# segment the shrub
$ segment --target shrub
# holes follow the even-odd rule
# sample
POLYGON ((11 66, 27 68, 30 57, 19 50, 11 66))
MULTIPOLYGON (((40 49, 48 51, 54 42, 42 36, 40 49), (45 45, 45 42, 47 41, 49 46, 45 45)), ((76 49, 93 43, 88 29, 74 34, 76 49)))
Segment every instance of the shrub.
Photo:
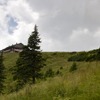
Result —
POLYGON ((57 54, 57 52, 52 53, 53 56, 56 56, 57 54))
POLYGON ((70 70, 68 71, 72 72, 76 70, 77 70, 77 66, 75 62, 74 62, 70 68, 70 70))
POLYGON ((81 53, 74 55, 68 58, 68 61, 86 61, 86 60, 88 56, 86 52, 81 52, 81 53))
POLYGON ((61 71, 57 70, 56 75, 60 74, 60 72, 61 71))
POLYGON ((53 77, 54 75, 54 71, 50 68, 46 71, 45 76, 46 77, 53 77))
POLYGON ((62 67, 60 67, 60 70, 64 68, 62 67))

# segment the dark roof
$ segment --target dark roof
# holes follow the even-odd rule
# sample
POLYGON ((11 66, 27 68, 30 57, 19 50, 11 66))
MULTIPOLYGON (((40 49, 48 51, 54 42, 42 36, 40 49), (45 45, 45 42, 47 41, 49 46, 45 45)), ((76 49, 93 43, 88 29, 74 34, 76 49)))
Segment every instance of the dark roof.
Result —
POLYGON ((24 45, 21 43, 13 45, 14 48, 23 49, 24 45))
POLYGON ((11 49, 10 50, 15 48, 16 49, 23 49, 24 45, 21 43, 16 44, 18 43, 14 44, 16 45, 12 45, 7 47, 3 49, 3 51, 7 50, 11 49))

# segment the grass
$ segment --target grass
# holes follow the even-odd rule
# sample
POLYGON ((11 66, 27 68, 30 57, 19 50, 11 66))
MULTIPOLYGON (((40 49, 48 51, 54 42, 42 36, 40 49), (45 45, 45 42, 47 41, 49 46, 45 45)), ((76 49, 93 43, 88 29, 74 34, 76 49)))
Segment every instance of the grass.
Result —
POLYGON ((9 70, 15 66, 17 58, 18 58, 18 53, 5 53, 4 56, 4 64, 6 68, 5 73, 6 76, 5 85, 4 93, 8 93, 12 92, 12 91, 14 87, 15 82, 13 81, 12 72, 9 70))
MULTIPOLYGON (((47 59, 46 63, 47 65, 42 70, 44 73, 48 68, 52 68, 55 73, 57 70, 61 71, 62 75, 59 75, 52 78, 46 78, 48 79, 44 81, 42 80, 38 82, 34 85, 29 85, 27 84, 24 89, 23 89, 18 92, 14 92, 9 94, 5 94, 0 96, 0 100, 100 100, 100 62, 76 62, 77 66, 77 70, 73 71, 74 72, 69 72, 69 70, 73 62, 68 62, 67 60, 70 55, 73 55, 71 54, 63 52, 65 53, 44 53, 43 54, 47 59)), ((9 74, 9 68, 13 67, 18 56, 18 54, 14 53, 12 54, 5 54, 4 58, 7 71, 7 74, 9 74), (14 55, 14 59, 13 57, 14 55), (10 61, 12 62, 9 62, 10 61), (10 66, 7 66, 8 65, 10 66)), ((9 86, 13 87, 14 85, 13 81, 10 74, 10 76, 8 76, 7 75, 6 86, 10 87, 9 86), (8 84, 9 83, 11 84, 8 84)), ((6 91, 4 92, 8 92, 9 90, 10 89, 6 87, 6 91)))

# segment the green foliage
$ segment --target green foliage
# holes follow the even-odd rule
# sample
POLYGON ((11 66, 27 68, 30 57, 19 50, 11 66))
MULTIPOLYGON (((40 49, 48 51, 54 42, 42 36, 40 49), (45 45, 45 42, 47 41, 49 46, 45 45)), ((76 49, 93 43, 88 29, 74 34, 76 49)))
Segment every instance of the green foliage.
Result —
POLYGON ((100 47, 98 50, 95 58, 97 59, 95 60, 100 60, 100 47))
MULTIPOLYGON (((37 76, 36 83, 42 81, 40 80, 45 80, 44 73, 50 68, 52 68, 55 73, 53 74, 55 74, 58 69, 60 72, 60 67, 63 66, 63 69, 61 71, 61 75, 62 75, 67 72, 65 71, 69 68, 66 66, 70 66, 70 64, 69 62, 68 64, 66 59, 71 55, 69 53, 65 52, 57 52, 57 53, 54 57, 53 54, 52 56, 53 52, 42 52, 42 54, 43 58, 47 58, 46 62, 45 60, 46 66, 44 66, 38 74, 37 76)), ((15 91, 18 87, 16 85, 17 83, 16 82, 18 81, 14 80, 16 81, 12 80, 16 77, 13 78, 12 72, 13 70, 11 69, 16 69, 16 67, 15 67, 17 62, 16 62, 19 57, 20 54, 18 53, 14 53, 16 52, 10 53, 11 52, 7 53, 4 53, 3 58, 4 58, 5 72, 6 78, 4 84, 5 82, 4 87, 5 85, 4 90, 3 92, 8 94, 15 91)), ((25 85, 21 85, 21 89, 23 86, 25 85)), ((30 84, 31 82, 32 78, 31 80, 30 78, 30 84)), ((20 86, 19 87, 20 89, 20 86)))
POLYGON ((99 49, 90 51, 88 52, 82 52, 76 53, 76 54, 71 56, 71 57, 68 58, 68 61, 100 61, 100 47, 99 49))
POLYGON ((62 75, 61 71, 57 70, 55 74, 56 75, 62 75))
MULTIPOLYGON (((38 100, 99 100, 100 98, 100 62, 92 61, 94 62, 77 62, 78 68, 79 69, 74 72, 76 73, 70 73, 69 70, 70 66, 74 63, 73 62, 69 62, 68 63, 67 58, 73 55, 71 54, 58 52, 55 56, 51 55, 53 54, 49 52, 44 53, 43 51, 43 55, 47 56, 48 58, 46 62, 46 66, 40 71, 43 73, 47 71, 47 69, 52 68, 53 71, 56 72, 58 70, 62 72, 62 75, 58 75, 54 77, 47 78, 44 82, 44 80, 40 80, 39 83, 36 79, 36 84, 34 85, 25 86, 23 90, 22 88, 19 92, 10 93, 12 94, 7 94, 0 96, 0 100, 38 100), (60 70, 60 68, 62 65, 64 69, 60 70)), ((8 54, 4 54, 4 63, 7 70, 6 69, 7 74, 7 78, 6 83, 8 87, 12 89, 15 86, 12 79, 11 81, 11 77, 10 72, 8 69, 14 65, 17 57, 18 57, 17 53, 12 53, 8 54), (9 87, 10 86, 12 87, 9 87)))
POLYGON ((69 57, 68 61, 85 61, 87 58, 87 53, 85 52, 81 52, 81 53, 73 55, 74 56, 69 57))
POLYGON ((50 67, 45 73, 45 77, 53 77, 54 76, 54 72, 50 67))
POLYGON ((29 60, 28 61, 30 62, 28 62, 30 66, 30 73, 29 77, 32 78, 32 83, 35 83, 35 77, 36 79, 39 75, 42 67, 43 68, 45 66, 44 62, 45 60, 43 58, 42 53, 40 49, 39 43, 41 43, 39 36, 38 29, 37 31, 37 27, 35 24, 34 30, 30 36, 28 40, 29 55, 27 56, 29 56, 29 60))
POLYGON ((16 64, 13 69, 14 70, 13 73, 14 77, 13 75, 13 79, 17 81, 17 83, 16 90, 17 90, 23 87, 23 85, 25 85, 29 80, 30 70, 29 65, 30 67, 29 62, 28 49, 28 48, 26 45, 23 49, 23 51, 19 54, 19 58, 17 59, 16 64))
POLYGON ((59 69, 58 71, 57 69, 56 75, 59 75, 60 73, 59 69))
POLYGON ((15 66, 13 74, 14 74, 14 79, 17 80, 19 88, 21 84, 21 88, 23 84, 24 85, 30 81, 33 83, 35 83, 35 79, 38 77, 39 77, 41 69, 44 65, 44 59, 43 59, 39 44, 41 42, 39 36, 37 28, 37 26, 35 26, 34 30, 30 36, 28 40, 28 45, 23 48, 23 50, 19 55, 19 57, 16 63, 16 66, 15 66))
POLYGON ((60 67, 60 70, 64 69, 62 68, 64 67, 60 67))
POLYGON ((99 100, 100 98, 100 67, 99 62, 97 66, 96 67, 96 62, 89 62, 91 63, 85 62, 81 62, 83 63, 78 63, 80 67, 79 66, 79 70, 76 70, 76 73, 67 73, 63 76, 56 77, 50 78, 49 79, 45 81, 41 81, 41 82, 34 85, 31 85, 27 86, 23 89, 18 92, 13 93, 8 95, 0 96, 0 100, 34 100, 32 99, 37 100, 99 100))
POLYGON ((70 68, 70 70, 68 71, 72 72, 76 70, 77 70, 77 66, 75 62, 74 62, 70 68))
POLYGON ((4 92, 3 91, 4 85, 5 74, 4 73, 5 68, 3 62, 3 53, 1 53, 0 58, 0 93, 4 92))

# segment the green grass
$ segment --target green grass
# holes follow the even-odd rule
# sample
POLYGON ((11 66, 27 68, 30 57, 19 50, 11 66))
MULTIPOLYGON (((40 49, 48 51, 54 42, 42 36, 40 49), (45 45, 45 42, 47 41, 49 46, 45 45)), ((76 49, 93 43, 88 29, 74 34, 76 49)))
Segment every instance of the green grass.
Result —
POLYGON ((5 85, 4 93, 10 93, 14 88, 14 86, 15 82, 13 80, 12 73, 10 69, 14 67, 16 63, 16 61, 19 55, 18 53, 5 53, 4 56, 4 64, 6 68, 5 73, 6 76, 5 85))
MULTIPOLYGON (((100 100, 100 62, 76 62, 77 66, 77 70, 73 71, 74 72, 69 72, 69 70, 73 62, 69 62, 67 61, 68 57, 72 55, 73 54, 62 52, 58 53, 52 53, 46 52, 42 54, 47 58, 46 64, 47 64, 42 70, 42 72, 45 72, 47 69, 52 68, 55 73, 57 70, 61 71, 62 75, 59 75, 52 78, 47 78, 46 80, 36 81, 38 82, 34 85, 29 85, 27 84, 24 89, 23 89, 18 92, 14 92, 9 94, 5 94, 0 96, 0 100, 100 100), (62 66, 62 70, 61 68, 62 66)), ((5 54, 4 57, 5 63, 4 61, 6 68, 7 78, 5 82, 6 86, 5 92, 8 93, 9 93, 11 87, 13 88, 15 83, 13 82, 11 72, 10 74, 9 68, 13 67, 15 64, 16 59, 18 58, 18 54, 14 53, 9 53, 11 54, 5 54)))

